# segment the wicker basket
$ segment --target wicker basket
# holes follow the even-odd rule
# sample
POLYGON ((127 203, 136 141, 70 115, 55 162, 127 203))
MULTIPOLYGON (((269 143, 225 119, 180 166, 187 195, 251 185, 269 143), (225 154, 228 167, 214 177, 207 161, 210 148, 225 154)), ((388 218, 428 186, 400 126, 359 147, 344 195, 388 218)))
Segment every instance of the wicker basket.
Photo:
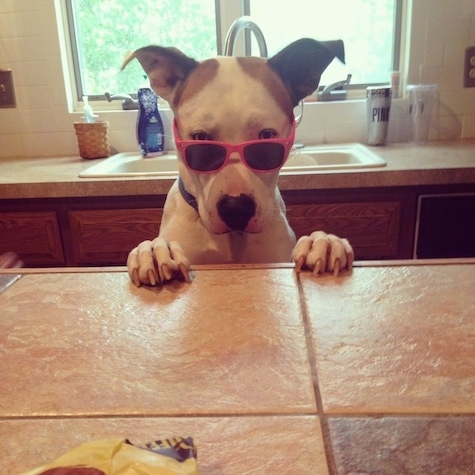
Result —
POLYGON ((99 121, 93 123, 75 122, 74 125, 77 137, 80 156, 83 158, 88 159, 104 158, 110 155, 108 132, 109 121, 99 121))

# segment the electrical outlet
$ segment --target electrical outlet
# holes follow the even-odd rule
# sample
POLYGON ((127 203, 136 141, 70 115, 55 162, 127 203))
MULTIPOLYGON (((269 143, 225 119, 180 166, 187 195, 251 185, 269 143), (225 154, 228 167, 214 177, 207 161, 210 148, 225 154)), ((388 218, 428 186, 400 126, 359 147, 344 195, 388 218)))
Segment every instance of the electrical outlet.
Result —
POLYGON ((467 47, 465 51, 464 72, 464 87, 475 87, 475 46, 467 47))
POLYGON ((12 71, 10 70, 0 70, 0 108, 16 108, 15 92, 14 94, 12 71))

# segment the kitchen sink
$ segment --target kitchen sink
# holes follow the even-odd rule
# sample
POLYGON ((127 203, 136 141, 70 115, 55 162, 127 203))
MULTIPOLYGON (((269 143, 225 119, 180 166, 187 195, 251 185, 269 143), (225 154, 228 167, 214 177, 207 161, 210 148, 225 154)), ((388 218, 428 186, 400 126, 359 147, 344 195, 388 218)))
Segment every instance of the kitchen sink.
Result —
POLYGON ((307 146, 292 151, 282 171, 287 174, 316 173, 328 170, 333 171, 352 169, 380 167, 387 165, 385 161, 366 146, 356 143, 351 144, 324 145, 312 146, 307 146))
MULTIPOLYGON (((360 144, 344 144, 342 145, 330 145, 308 146, 293 150, 281 171, 282 174, 312 174, 327 171, 350 170, 354 169, 380 167, 385 166, 386 162, 367 147, 360 144)), ((82 171, 79 176, 85 178, 90 178, 150 176, 173 177, 177 176, 178 165, 176 153, 172 151, 161 156, 148 158, 144 158, 136 152, 118 153, 82 171)))
POLYGON ((79 176, 84 178, 89 177, 102 177, 153 176, 155 175, 172 177, 177 176, 178 165, 176 153, 170 152, 156 157, 144 158, 137 152, 127 152, 114 155, 81 172, 79 176))

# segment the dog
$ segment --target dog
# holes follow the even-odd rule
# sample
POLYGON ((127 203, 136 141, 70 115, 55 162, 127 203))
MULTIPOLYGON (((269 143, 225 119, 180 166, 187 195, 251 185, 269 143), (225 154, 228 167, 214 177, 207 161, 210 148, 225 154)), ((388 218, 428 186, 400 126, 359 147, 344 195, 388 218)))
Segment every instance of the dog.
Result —
POLYGON ((167 195, 158 237, 142 242, 129 253, 127 267, 130 278, 135 285, 157 285, 176 278, 190 281, 190 264, 267 263, 294 262, 296 271, 308 269, 314 273, 332 272, 336 275, 344 268, 351 269, 354 258, 352 247, 347 240, 319 230, 297 240, 286 219, 285 206, 278 187, 279 172, 289 154, 294 138, 296 123, 293 112, 299 101, 317 89, 322 73, 335 57, 344 62, 344 46, 341 40, 320 42, 309 38, 303 38, 290 44, 270 59, 255 57, 217 57, 198 62, 175 48, 150 45, 137 50, 124 59, 123 70, 132 59, 137 59, 147 74, 153 91, 168 102, 174 114, 173 128, 179 161, 179 177, 167 195))

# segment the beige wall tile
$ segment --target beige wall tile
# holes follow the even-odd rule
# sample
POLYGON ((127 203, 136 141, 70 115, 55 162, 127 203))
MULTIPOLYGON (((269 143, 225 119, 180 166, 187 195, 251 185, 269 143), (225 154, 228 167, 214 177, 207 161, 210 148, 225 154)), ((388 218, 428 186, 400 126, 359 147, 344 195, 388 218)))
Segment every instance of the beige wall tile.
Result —
MULTIPOLYGON (((19 97, 17 108, 12 110, 14 115, 21 116, 24 111, 41 110, 52 94, 54 105, 61 107, 60 117, 67 113, 69 118, 58 128, 54 120, 47 131, 53 134, 63 131, 65 123, 72 130, 76 115, 70 114, 63 76, 54 4, 53 0, 28 0, 8 1, 4 0, 0 14, 2 33, 0 45, 0 68, 12 68, 19 97), (37 90, 21 91, 23 87, 33 88, 39 86, 37 90)), ((462 88, 461 70, 465 46, 475 43, 475 3, 470 0, 458 0, 456 8, 450 0, 413 0, 412 5, 412 24, 410 28, 411 48, 408 69, 408 83, 419 82, 421 67, 424 81, 433 82, 439 81, 434 69, 441 68, 441 88, 447 94, 442 97, 444 108, 455 114, 458 122, 465 125, 457 129, 458 137, 474 137, 473 110, 475 102, 475 88, 467 89, 462 88), (461 109, 460 103, 467 105, 461 109)), ((341 117, 333 118, 339 111, 331 107, 319 112, 320 103, 317 107, 307 107, 303 122, 297 132, 297 140, 309 143, 356 141, 366 142, 366 125, 363 106, 346 104, 340 112, 347 122, 342 128, 341 117)), ((118 116, 110 113, 101 113, 101 119, 110 120, 111 146, 119 151, 135 150, 135 113, 124 115, 130 134, 123 135, 123 119, 117 125, 113 119, 118 116)), ((0 110, 0 136, 12 134, 25 134, 23 139, 27 144, 32 140, 27 134, 45 132, 45 123, 39 119, 31 119, 27 129, 18 130, 5 124, 9 120, 16 124, 17 120, 13 119, 11 110, 0 110)), ((15 137, 3 137, 1 141, 5 146, 0 152, 2 156, 38 155, 34 146, 20 147, 15 137)), ((75 149, 74 143, 67 143, 60 152, 55 141, 47 141, 41 148, 42 153, 47 155, 66 154, 75 149)), ((404 141, 408 137, 404 134, 392 134, 391 141, 404 141)), ((455 138, 432 131, 431 138, 455 138)))

